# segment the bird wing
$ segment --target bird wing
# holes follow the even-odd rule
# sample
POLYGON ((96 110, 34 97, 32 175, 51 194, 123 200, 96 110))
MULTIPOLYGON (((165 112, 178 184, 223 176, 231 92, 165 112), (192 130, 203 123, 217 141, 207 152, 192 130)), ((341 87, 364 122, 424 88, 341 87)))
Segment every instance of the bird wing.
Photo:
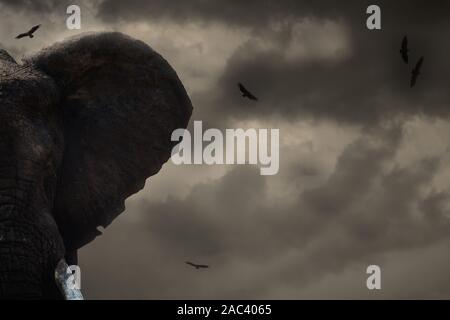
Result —
POLYGON ((408 41, 406 35, 403 39, 401 48, 400 52, 401 52, 402 58, 406 64, 409 60, 408 55, 408 41))
POLYGON ((34 26, 28 31, 28 34, 33 34, 38 28, 39 30, 40 25, 41 24, 34 26))
POLYGON ((197 264, 187 261, 185 263, 198 269, 201 268, 209 268, 209 266, 207 265, 203 265, 197 264))
POLYGON ((240 91, 244 94, 249 94, 248 90, 240 83, 238 84, 240 91))
POLYGON ((22 33, 17 36, 16 35, 16 39, 18 39, 28 36, 28 33, 22 33))
POLYGON ((421 69, 424 59, 422 56, 417 63, 415 69, 416 72, 419 72, 421 69))
POLYGON ((412 72, 411 83, 411 87, 412 87, 416 84, 417 78, 420 73, 420 72, 424 59, 422 56, 417 63, 413 71, 412 72))
POLYGON ((252 100, 258 101, 257 100, 259 99, 255 96, 249 91, 240 83, 238 85, 240 89, 240 90, 244 95, 245 96, 252 100))
POLYGON ((402 57, 404 61, 404 62, 408 63, 409 61, 408 53, 405 51, 403 52, 402 53, 402 57))
POLYGON ((414 87, 414 86, 416 83, 417 77, 417 73, 413 73, 411 77, 411 79, 410 86, 413 87, 414 87))
POLYGON ((197 267, 197 265, 191 262, 187 261, 188 262, 184 262, 187 264, 194 267, 197 267))
POLYGON ((406 35, 403 39, 402 44, 402 48, 401 46, 402 51, 407 51, 408 49, 408 41, 406 35))
POLYGON ((258 99, 258 98, 249 92, 248 91, 248 95, 249 99, 257 101, 258 99))

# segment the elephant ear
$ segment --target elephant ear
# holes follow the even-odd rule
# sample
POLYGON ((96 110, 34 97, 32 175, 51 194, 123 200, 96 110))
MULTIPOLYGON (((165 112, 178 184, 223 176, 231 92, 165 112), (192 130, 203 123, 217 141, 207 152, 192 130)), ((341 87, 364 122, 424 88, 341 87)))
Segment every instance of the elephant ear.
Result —
POLYGON ((144 43, 119 33, 92 33, 78 36, 54 45, 29 58, 27 62, 52 77, 60 88, 62 96, 61 105, 63 120, 65 147, 54 204, 54 215, 68 251, 77 249, 91 241, 99 234, 98 226, 107 227, 124 209, 124 200, 144 187, 146 178, 157 173, 170 156, 174 142, 170 141, 173 130, 186 127, 192 112, 191 102, 183 86, 175 72, 163 58, 144 43))

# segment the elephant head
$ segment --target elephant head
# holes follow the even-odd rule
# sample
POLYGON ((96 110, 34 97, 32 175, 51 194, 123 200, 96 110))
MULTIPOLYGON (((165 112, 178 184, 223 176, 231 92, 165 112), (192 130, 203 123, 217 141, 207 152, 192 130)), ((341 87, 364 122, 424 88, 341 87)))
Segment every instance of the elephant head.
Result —
POLYGON ((98 226, 107 227, 124 209, 124 200, 144 187, 146 178, 157 173, 170 156, 173 145, 171 134, 174 129, 186 127, 192 112, 190 99, 175 72, 163 58, 144 43, 119 33, 91 33, 77 36, 51 46, 24 60, 20 65, 5 50, 0 50, 0 298, 60 298, 55 284, 54 271, 60 260, 73 254, 78 249, 91 241, 99 234, 98 226))

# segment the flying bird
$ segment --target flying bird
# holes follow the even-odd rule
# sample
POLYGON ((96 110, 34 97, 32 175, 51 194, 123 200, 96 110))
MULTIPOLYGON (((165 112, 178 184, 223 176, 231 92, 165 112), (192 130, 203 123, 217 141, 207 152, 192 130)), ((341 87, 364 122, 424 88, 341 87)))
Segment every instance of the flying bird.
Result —
POLYGON ((407 64, 409 61, 408 52, 409 54, 408 41, 406 35, 403 39, 400 51, 403 61, 407 64))
POLYGON ((35 26, 34 26, 28 31, 24 33, 19 34, 16 38, 16 39, 20 39, 26 37, 32 38, 34 37, 33 33, 37 31, 41 25, 40 24, 35 26))
POLYGON ((186 262, 185 263, 197 269, 197 270, 199 269, 203 269, 201 268, 205 269, 210 267, 208 265, 204 265, 196 264, 188 261, 186 262))
POLYGON ((412 71, 411 81, 410 86, 411 84, 411 88, 415 86, 417 79, 420 73, 424 58, 425 57, 421 57, 417 63, 415 67, 412 71))
POLYGON ((238 86, 241 92, 243 97, 246 97, 251 100, 257 101, 259 99, 251 93, 246 89, 242 83, 238 83, 238 86))

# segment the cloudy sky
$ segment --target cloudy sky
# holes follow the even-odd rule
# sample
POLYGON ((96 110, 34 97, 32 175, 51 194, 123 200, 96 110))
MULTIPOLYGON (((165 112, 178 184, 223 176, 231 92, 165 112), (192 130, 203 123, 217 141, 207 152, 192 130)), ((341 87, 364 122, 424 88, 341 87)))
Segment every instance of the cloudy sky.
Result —
POLYGON ((18 59, 66 37, 85 31, 116 30, 144 41, 166 58, 177 72, 192 100, 195 109, 191 120, 202 120, 205 126, 220 128, 280 128, 280 172, 274 176, 260 176, 258 167, 249 165, 211 166, 176 166, 169 161, 158 174, 148 180, 145 189, 127 200, 125 212, 110 225, 100 237, 80 251, 83 294, 90 299, 238 298, 259 299, 346 298, 450 298, 450 140, 450 63, 450 42, 443 36, 450 33, 450 1, 379 1, 350 0, 345 3, 328 0, 217 0, 213 1, 191 0, 178 1, 160 0, 20 1, 0 0, 0 44, 18 59), (401 62, 399 51, 403 35, 409 35, 412 63, 425 56, 423 71, 414 90, 409 89, 409 77, 412 66, 401 62), (377 3, 382 9, 382 30, 372 32, 366 28, 366 7, 377 3), (372 264, 380 265, 382 272, 382 291, 369 291, 366 287, 366 267, 372 264), (70 3, 81 6, 82 30, 66 30, 66 8, 70 3), (38 22, 43 25, 33 40, 17 41, 13 37, 38 22), (236 82, 243 82, 261 99, 256 103, 240 98, 236 82), (211 269, 199 272, 184 265, 187 259, 211 265, 211 269))

